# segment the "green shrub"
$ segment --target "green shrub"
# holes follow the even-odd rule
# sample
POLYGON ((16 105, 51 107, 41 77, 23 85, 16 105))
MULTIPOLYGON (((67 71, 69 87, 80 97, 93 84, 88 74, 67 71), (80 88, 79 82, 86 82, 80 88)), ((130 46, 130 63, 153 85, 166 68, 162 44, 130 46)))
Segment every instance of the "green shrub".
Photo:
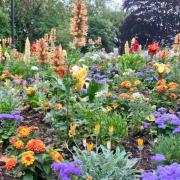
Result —
POLYGON ((159 139, 159 142, 156 144, 154 144, 154 152, 157 154, 162 154, 166 157, 166 161, 163 163, 168 164, 175 162, 180 163, 180 135, 169 135, 171 136, 164 137, 159 139))

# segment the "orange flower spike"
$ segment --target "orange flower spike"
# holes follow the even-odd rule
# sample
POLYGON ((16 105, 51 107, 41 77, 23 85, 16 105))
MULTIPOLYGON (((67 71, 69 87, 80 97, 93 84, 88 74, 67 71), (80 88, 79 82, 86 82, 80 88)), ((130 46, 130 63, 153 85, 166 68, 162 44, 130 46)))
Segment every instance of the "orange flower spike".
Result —
POLYGON ((17 159, 15 158, 9 158, 8 160, 7 158, 6 165, 5 166, 7 170, 11 170, 15 168, 17 163, 17 159))

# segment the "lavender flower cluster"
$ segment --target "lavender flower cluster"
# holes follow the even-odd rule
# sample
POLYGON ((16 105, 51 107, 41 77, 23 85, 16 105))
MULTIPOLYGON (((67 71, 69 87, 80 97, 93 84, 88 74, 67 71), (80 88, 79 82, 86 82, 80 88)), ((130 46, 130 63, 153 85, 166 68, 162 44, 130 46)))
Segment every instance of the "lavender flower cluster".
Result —
POLYGON ((16 111, 14 111, 8 114, 0 114, 0 119, 5 120, 19 120, 20 121, 24 119, 24 117, 20 115, 20 113, 16 111))
POLYGON ((164 166, 158 166, 156 172, 154 173, 150 172, 146 172, 142 174, 142 180, 179 180, 180 178, 180 164, 174 163, 170 165, 169 165, 162 167, 164 166))
POLYGON ((177 116, 176 114, 168 113, 166 108, 162 108, 164 107, 160 108, 156 111, 154 112, 155 122, 158 126, 158 128, 162 129, 166 129, 167 125, 166 124, 168 123, 176 127, 175 128, 173 131, 173 134, 179 133, 180 131, 180 118, 177 112, 177 116))
POLYGON ((59 172, 58 178, 61 178, 63 180, 71 180, 70 176, 73 175, 79 176, 82 175, 83 172, 82 171, 79 167, 82 165, 82 162, 77 160, 78 161, 60 163, 53 163, 51 167, 54 171, 55 170, 59 172))

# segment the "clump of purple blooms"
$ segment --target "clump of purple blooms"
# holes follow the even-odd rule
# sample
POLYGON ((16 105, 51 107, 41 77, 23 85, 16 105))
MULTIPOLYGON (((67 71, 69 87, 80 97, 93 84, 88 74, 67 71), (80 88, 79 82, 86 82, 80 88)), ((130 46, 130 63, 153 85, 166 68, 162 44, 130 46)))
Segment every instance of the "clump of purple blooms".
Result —
POLYGON ((179 180, 180 178, 180 164, 174 163, 170 165, 169 165, 162 167, 164 166, 158 166, 156 171, 154 173, 150 172, 146 172, 142 174, 142 180, 179 180))
POLYGON ((157 154, 151 157, 152 162, 153 161, 160 162, 165 161, 165 156, 161 154, 157 154))
POLYGON ((0 119, 5 120, 19 120, 20 121, 24 119, 24 117, 20 115, 20 113, 16 111, 14 111, 8 114, 0 114, 0 119))
POLYGON ((58 178, 61 178, 63 180, 71 180, 70 176, 73 175, 79 176, 82 175, 83 172, 82 171, 80 168, 80 167, 82 164, 82 162, 77 160, 77 161, 70 162, 58 163, 53 163, 51 167, 54 171, 55 170, 59 172, 58 178))
MULTIPOLYGON (((162 129, 166 129, 167 128, 167 124, 169 124, 173 126, 174 128, 173 132, 172 132, 173 134, 180 133, 180 117, 178 115, 174 114, 168 112, 166 108, 160 107, 162 108, 160 108, 156 111, 153 114, 153 115, 155 118, 155 123, 158 127, 158 128, 162 129)), ((153 124, 148 123, 150 124, 144 124, 145 128, 147 128, 153 124)))

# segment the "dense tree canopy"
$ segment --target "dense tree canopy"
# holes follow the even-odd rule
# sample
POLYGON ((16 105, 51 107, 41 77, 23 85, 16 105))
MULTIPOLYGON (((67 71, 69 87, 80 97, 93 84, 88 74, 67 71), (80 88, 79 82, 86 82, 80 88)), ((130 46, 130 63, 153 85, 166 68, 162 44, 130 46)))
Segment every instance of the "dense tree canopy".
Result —
POLYGON ((141 44, 146 46, 148 44, 153 41, 157 41, 161 43, 161 45, 170 44, 173 40, 174 36, 180 31, 180 1, 178 0, 125 0, 124 4, 123 5, 124 10, 127 14, 126 20, 120 28, 120 31, 119 38, 122 44, 127 40, 129 40, 133 38, 131 37, 137 36, 141 42, 141 44))
MULTIPOLYGON (((71 8, 72 0, 66 1, 68 0, 28 0, 15 0, 15 29, 16 47, 21 50, 23 50, 24 45, 26 37, 28 36, 31 42, 43 36, 44 33, 48 33, 52 27, 57 27, 57 41, 63 45, 63 47, 67 48, 72 39, 70 35, 70 30, 71 8)), ((112 49, 114 45, 115 33, 119 26, 120 22, 122 22, 123 16, 122 12, 116 12, 106 7, 109 0, 85 0, 88 8, 88 23, 89 29, 88 34, 88 38, 96 38, 97 36, 101 36, 104 47, 108 49, 112 49)), ((10 20, 9 16, 10 12, 10 1, 6 0, 0 0, 1 5, 0 12, 0 35, 6 36, 10 36, 10 20)))

